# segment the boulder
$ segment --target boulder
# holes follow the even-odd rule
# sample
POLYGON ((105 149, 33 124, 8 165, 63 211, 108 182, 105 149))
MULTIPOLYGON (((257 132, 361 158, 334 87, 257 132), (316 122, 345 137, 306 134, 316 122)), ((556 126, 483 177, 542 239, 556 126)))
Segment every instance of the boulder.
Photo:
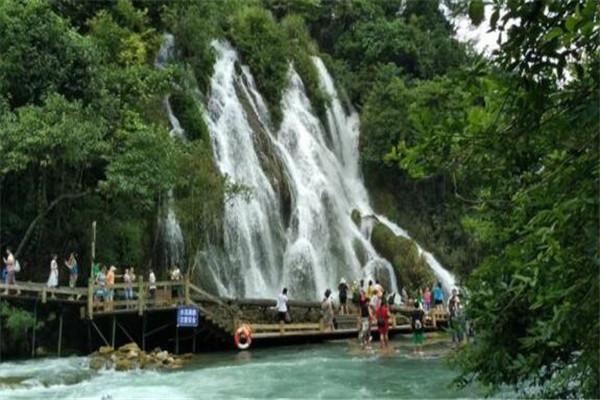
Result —
POLYGON ((139 353, 140 349, 138 345, 134 342, 131 342, 119 347, 119 351, 123 353, 129 353, 130 351, 134 351, 139 353))
POLYGON ((100 355, 107 355, 113 352, 114 351, 113 347, 109 346, 101 346, 98 351, 100 355))
POLYGON ((126 355, 126 358, 129 359, 134 359, 138 358, 140 354, 139 351, 134 350, 130 350, 126 355))
POLYGON ((130 360, 124 359, 118 359, 115 363, 115 370, 118 371, 127 371, 133 368, 134 364, 130 360))
POLYGON ((94 370, 99 370, 103 368, 106 364, 106 360, 104 358, 96 356, 91 358, 89 363, 89 367, 94 370))
POLYGON ((165 363, 168 365, 173 364, 175 360, 173 357, 170 356, 165 359, 167 360, 164 360, 164 364, 165 363))
POLYGON ((167 351, 161 351, 155 354, 154 355, 155 359, 161 362, 162 362, 168 359, 169 357, 169 355, 167 351))

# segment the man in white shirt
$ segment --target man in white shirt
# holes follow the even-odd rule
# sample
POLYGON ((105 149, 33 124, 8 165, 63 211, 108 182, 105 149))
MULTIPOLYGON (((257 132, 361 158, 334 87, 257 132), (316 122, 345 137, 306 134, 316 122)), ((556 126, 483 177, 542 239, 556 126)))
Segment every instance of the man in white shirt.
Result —
POLYGON ((153 300, 155 298, 156 286, 156 278, 154 273, 153 270, 150 270, 149 275, 149 290, 150 296, 153 300))
POLYGON ((287 292, 287 288, 283 288, 282 293, 278 296, 276 308, 277 308, 278 315, 278 319, 280 323, 281 324, 285 323, 288 311, 288 307, 287 305, 288 301, 287 292))

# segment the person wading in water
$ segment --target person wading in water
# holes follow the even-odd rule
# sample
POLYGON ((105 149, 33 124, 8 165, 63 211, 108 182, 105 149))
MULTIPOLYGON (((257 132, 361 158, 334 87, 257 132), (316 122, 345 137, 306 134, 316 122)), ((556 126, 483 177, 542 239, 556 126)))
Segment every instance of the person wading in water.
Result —
POLYGON ((340 315, 343 315, 348 314, 347 305, 347 298, 348 286, 344 278, 343 277, 340 281, 338 288, 339 293, 340 309, 340 315))
POLYGON ((411 324, 413 332, 413 341, 415 345, 414 354, 423 354, 424 330, 424 311, 420 307, 419 302, 414 302, 414 309, 411 314, 411 324))

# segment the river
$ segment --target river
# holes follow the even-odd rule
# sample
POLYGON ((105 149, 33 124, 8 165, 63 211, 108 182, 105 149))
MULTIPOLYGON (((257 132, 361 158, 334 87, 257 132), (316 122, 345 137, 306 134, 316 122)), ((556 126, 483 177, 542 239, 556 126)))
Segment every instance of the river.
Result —
POLYGON ((85 357, 4 362, 0 364, 0 398, 21 399, 99 399, 105 400, 130 399, 165 399, 265 398, 269 399, 280 398, 308 399, 325 398, 461 398, 481 397, 482 393, 473 388, 458 390, 450 385, 456 374, 445 362, 448 351, 448 343, 430 343, 425 349, 424 356, 413 356, 409 339, 402 338, 391 341, 394 351, 385 356, 374 350, 364 352, 352 341, 342 341, 323 344, 257 349, 245 352, 227 352, 200 354, 183 369, 171 371, 147 371, 117 372, 110 370, 96 372, 89 369, 85 357))

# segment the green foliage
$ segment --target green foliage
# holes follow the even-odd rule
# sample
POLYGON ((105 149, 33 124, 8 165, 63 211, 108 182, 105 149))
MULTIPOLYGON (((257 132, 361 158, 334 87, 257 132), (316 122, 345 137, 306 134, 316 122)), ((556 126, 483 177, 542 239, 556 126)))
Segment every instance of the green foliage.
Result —
POLYGON ((0 317, 2 325, 3 333, 2 339, 4 348, 13 348, 22 346, 27 341, 27 331, 35 326, 38 329, 43 327, 44 323, 40 321, 36 324, 32 313, 26 311, 20 308, 11 306, 7 303, 3 302, 0 305, 0 317))
POLYGON ((0 94, 8 100, 12 109, 29 103, 40 104, 45 93, 55 91, 71 99, 82 97, 86 87, 92 84, 94 71, 93 52, 86 39, 72 32, 66 22, 60 16, 53 12, 47 2, 40 0, 23 2, 7 0, 0 2, 0 72, 0 94))
POLYGON ((210 139, 208 129, 204 120, 202 117, 202 110, 199 103, 194 98, 192 94, 188 91, 174 91, 169 98, 170 103, 173 112, 178 119, 185 132, 186 137, 191 140, 203 139, 207 144, 210 139))
POLYGON ((179 179, 175 192, 175 203, 177 215, 183 231, 187 249, 190 254, 194 254, 208 243, 218 242, 222 236, 222 219, 226 199, 227 179, 220 174, 213 161, 210 142, 200 139, 184 144, 184 152, 177 166, 179 179))
POLYGON ((289 51, 285 38, 285 34, 281 28, 275 21, 269 12, 259 7, 246 7, 237 12, 234 16, 228 34, 231 40, 241 54, 243 62, 248 64, 255 78, 258 89, 267 101, 273 122, 278 125, 282 117, 280 105, 283 90, 287 82, 289 51))
POLYGON ((290 56, 294 64, 295 69, 303 81, 307 95, 321 121, 326 121, 326 108, 329 102, 327 95, 321 90, 320 86, 318 73, 311 57, 317 54, 315 43, 311 39, 306 26, 302 17, 295 15, 288 15, 281 21, 281 25, 287 36, 290 56))

